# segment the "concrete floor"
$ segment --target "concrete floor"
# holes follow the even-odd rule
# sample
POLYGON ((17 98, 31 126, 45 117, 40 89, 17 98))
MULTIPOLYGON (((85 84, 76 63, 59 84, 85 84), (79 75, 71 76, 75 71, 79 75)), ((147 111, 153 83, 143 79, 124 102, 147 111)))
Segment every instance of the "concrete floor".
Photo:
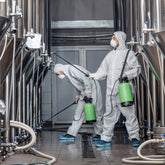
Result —
MULTIPOLYGON (((96 148, 94 145, 95 142, 92 142, 91 137, 92 139, 92 134, 86 134, 87 132, 89 133, 93 133, 93 129, 89 127, 83 127, 80 131, 74 142, 59 141, 58 138, 59 135, 64 134, 67 129, 67 126, 59 126, 52 129, 46 129, 44 128, 41 133, 38 133, 37 144, 37 145, 36 149, 40 151, 53 156, 57 158, 57 162, 54 164, 59 165, 124 165, 121 161, 123 157, 130 157, 138 155, 136 154, 137 148, 133 148, 130 143, 128 139, 126 131, 120 128, 120 129, 115 130, 115 134, 112 142, 112 146, 109 148, 96 148), (84 145, 88 145, 87 146, 84 151, 84 145), (91 158, 90 155, 92 152, 93 156, 91 158), (88 154, 89 152, 89 156, 88 158, 88 154)), ((35 156, 35 155, 23 153, 24 152, 18 152, 13 155, 8 157, 6 160, 1 163, 2 165, 21 164, 23 165, 25 163, 33 165, 29 163, 34 163, 35 165, 38 164, 33 162, 46 162, 47 160, 43 158, 35 156)), ((144 151, 149 155, 150 149, 151 151, 150 147, 144 151)))

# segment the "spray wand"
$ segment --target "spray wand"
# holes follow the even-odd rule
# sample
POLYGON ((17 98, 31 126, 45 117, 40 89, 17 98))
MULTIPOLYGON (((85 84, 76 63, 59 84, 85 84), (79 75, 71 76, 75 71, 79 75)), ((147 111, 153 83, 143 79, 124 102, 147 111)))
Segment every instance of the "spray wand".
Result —
POLYGON ((75 104, 78 104, 74 101, 73 103, 69 104, 69 105, 58 112, 50 117, 50 118, 45 121, 46 122, 56 116, 64 111, 70 107, 75 104))

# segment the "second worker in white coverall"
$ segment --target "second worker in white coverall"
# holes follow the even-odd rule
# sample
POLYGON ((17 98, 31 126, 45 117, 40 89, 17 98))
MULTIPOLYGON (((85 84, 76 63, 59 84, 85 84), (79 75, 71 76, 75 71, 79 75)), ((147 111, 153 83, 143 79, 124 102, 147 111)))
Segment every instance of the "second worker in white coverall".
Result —
MULTIPOLYGON (((111 142, 113 135, 114 128, 122 112, 123 115, 126 119, 126 123, 125 123, 129 137, 129 138, 132 142, 132 147, 136 147, 140 145, 139 130, 139 126, 137 118, 135 114, 135 107, 134 105, 127 107, 122 107, 120 103, 119 95, 118 90, 119 83, 119 79, 128 49, 125 44, 126 39, 126 35, 123 31, 118 31, 113 34, 112 39, 110 43, 113 49, 113 50, 109 52, 103 60, 101 64, 96 73, 94 73, 90 74, 90 77, 95 79, 96 80, 102 80, 106 78, 107 78, 106 100, 106 112, 104 113, 103 122, 103 132, 101 135, 101 141, 97 142, 94 146, 99 147, 111 146, 111 142)), ((133 85, 131 81, 132 79, 138 76, 141 70, 141 66, 139 64, 134 52, 130 51, 127 59, 123 75, 121 76, 126 77, 127 77, 132 88, 132 93, 134 93, 134 90, 133 85)))

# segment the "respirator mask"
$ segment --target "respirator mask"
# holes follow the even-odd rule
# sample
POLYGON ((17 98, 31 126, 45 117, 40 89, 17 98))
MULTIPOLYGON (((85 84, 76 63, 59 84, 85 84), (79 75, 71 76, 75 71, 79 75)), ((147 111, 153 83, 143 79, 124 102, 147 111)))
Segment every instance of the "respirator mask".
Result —
POLYGON ((58 74, 58 78, 63 79, 65 78, 65 75, 63 74, 59 75, 58 74))
POLYGON ((116 41, 112 39, 110 42, 110 44, 115 51, 117 45, 116 41))

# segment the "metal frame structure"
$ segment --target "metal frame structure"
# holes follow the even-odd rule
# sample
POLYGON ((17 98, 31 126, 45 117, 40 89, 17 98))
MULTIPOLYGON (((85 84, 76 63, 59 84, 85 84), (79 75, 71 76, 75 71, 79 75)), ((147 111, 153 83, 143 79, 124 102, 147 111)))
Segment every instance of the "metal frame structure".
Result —
MULTIPOLYGON (((0 160, 5 160, 7 152, 9 152, 11 148, 16 148, 20 145, 28 143, 31 138, 29 140, 30 133, 21 128, 17 129, 13 127, 10 130, 11 123, 11 119, 14 121, 18 121, 28 125, 32 127, 35 132, 42 126, 41 116, 37 116, 42 114, 41 109, 41 94, 42 83, 47 71, 48 67, 47 65, 43 65, 45 62, 42 56, 48 56, 45 49, 42 51, 38 49, 28 49, 26 45, 26 41, 27 37, 33 37, 33 34, 38 33, 42 34, 42 42, 47 43, 49 37, 46 33, 46 30, 48 30, 48 22, 46 22, 46 18, 48 14, 50 15, 48 8, 48 1, 44 0, 38 1, 40 0, 6 0, 6 2, 0 4, 0 8, 4 8, 0 12, 0 25, 4 26, 3 23, 7 22, 6 27, 0 28, 3 30, 0 37, 0 46, 3 48, 1 53, 0 64, 1 69, 0 78, 1 90, 5 89, 4 95, 1 95, 0 114, 1 123, 0 128, 1 141, 0 142, 0 160), (23 140, 19 145, 17 142, 18 139, 23 140), (40 10, 42 10, 43 15, 40 15, 40 10), (5 108, 2 106, 5 101, 5 108), (12 11, 9 11, 9 8, 12 8, 12 11), (13 55, 11 59, 11 54, 13 55), (6 37, 4 37, 6 33, 6 37)), ((45 44, 47 50, 51 45, 45 44)), ((41 47, 42 50, 42 44, 41 47)))

